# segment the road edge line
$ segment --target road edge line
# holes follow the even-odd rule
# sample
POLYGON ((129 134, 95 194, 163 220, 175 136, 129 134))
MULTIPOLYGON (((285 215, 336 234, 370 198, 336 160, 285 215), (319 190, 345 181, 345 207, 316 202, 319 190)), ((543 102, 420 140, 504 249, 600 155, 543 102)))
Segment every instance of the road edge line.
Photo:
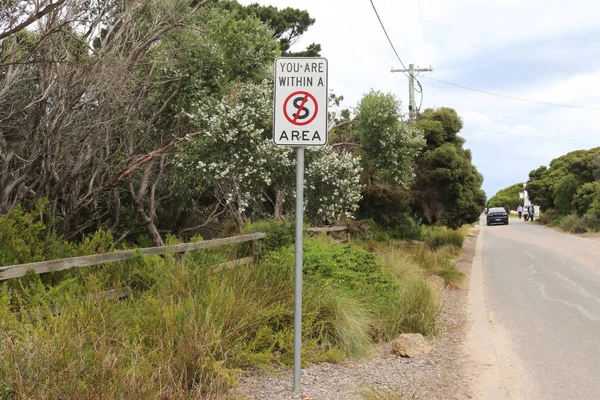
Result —
POLYGON ((469 328, 465 339, 465 348, 469 362, 470 389, 475 398, 490 400, 506 400, 511 399, 502 377, 498 357, 491 336, 491 332, 486 311, 483 278, 483 258, 485 227, 481 225, 476 244, 475 256, 472 263, 467 304, 469 328))

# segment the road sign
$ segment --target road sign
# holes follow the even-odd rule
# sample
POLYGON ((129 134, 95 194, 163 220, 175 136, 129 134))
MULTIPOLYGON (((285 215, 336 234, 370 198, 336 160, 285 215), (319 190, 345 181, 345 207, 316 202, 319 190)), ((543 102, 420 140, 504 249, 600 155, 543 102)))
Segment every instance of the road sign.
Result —
POLYGON ((274 144, 284 146, 321 146, 327 144, 327 99, 328 95, 327 82, 327 60, 323 58, 293 58, 281 57, 276 60, 275 65, 274 131, 274 144))

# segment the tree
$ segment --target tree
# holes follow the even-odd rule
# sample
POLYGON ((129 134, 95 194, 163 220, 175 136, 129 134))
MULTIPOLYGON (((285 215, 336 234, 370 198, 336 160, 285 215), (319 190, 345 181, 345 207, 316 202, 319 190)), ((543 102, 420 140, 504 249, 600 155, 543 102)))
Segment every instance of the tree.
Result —
POLYGON ((372 90, 364 95, 357 107, 357 114, 356 118, 359 122, 357 126, 356 137, 361 149, 363 164, 369 183, 374 185, 408 188, 412 181, 413 175, 414 160, 424 143, 422 131, 402 121, 400 111, 400 103, 394 95, 372 90))
POLYGON ((572 204, 574 208, 580 216, 584 215, 592 208, 596 209, 600 209, 600 181, 596 181, 583 184, 577 190, 573 198, 572 204))
POLYGON ((487 203, 488 207, 503 207, 508 210, 515 210, 520 203, 522 205, 523 201, 520 196, 524 189, 523 183, 516 183, 506 188, 499 190, 487 203))
POLYGON ((273 6, 263 6, 255 3, 245 7, 233 0, 231 1, 221 1, 217 4, 224 9, 234 11, 245 17, 251 15, 256 17, 273 30, 273 35, 279 42, 279 48, 283 56, 296 57, 319 57, 321 49, 320 44, 311 43, 304 51, 296 52, 290 52, 291 48, 316 20, 310 16, 307 11, 288 7, 280 10, 273 6))
POLYGON ((462 126, 462 122, 455 110, 448 108, 441 108, 436 110, 428 109, 418 116, 416 126, 423 130, 426 141, 425 148, 416 161, 415 183, 411 192, 412 201, 414 206, 423 219, 432 223, 443 223, 453 228, 476 221, 485 205, 486 196, 481 187, 484 179, 472 163, 471 152, 463 148, 464 140, 458 134, 462 126))
MULTIPOLYGON (((260 82, 265 78, 276 55, 277 41, 268 27, 251 15, 243 18, 212 6, 206 7, 208 1, 83 2, 79 0, 67 0, 55 2, 41 1, 35 3, 15 1, 3 11, 0 57, 0 212, 5 213, 21 202, 27 210, 45 196, 50 200, 50 207, 59 217, 61 232, 70 238, 90 230, 105 227, 128 234, 141 225, 159 246, 162 242, 157 226, 161 219, 159 211, 168 201, 170 210, 177 210, 169 191, 173 155, 194 131, 189 116, 190 106, 198 98, 224 93, 234 84, 242 82, 260 82), (32 19, 37 21, 26 30, 19 22, 32 19)), ((178 219, 163 215, 162 220, 171 228, 178 219)))
POLYGON ((349 110, 341 110, 339 117, 335 115, 334 122, 336 127, 329 139, 338 151, 361 155, 363 171, 361 181, 363 185, 362 199, 360 204, 359 215, 363 218, 373 219, 377 223, 400 237, 407 237, 397 229, 410 219, 407 198, 414 174, 415 158, 424 144, 422 132, 418 129, 402 120, 399 100, 392 94, 372 90, 365 94, 358 104, 356 117, 352 119, 349 110))
POLYGON ((598 162, 600 155, 600 147, 587 150, 579 150, 571 152, 552 160, 549 167, 543 166, 530 172, 527 187, 528 194, 532 201, 543 209, 548 209, 557 207, 561 214, 569 213, 575 208, 580 215, 585 214, 584 210, 591 186, 585 184, 594 182, 597 178, 598 162))
POLYGON ((560 179, 557 184, 554 190, 554 204, 562 213, 566 214, 572 211, 573 207, 573 198, 578 188, 579 184, 574 174, 569 174, 560 179))

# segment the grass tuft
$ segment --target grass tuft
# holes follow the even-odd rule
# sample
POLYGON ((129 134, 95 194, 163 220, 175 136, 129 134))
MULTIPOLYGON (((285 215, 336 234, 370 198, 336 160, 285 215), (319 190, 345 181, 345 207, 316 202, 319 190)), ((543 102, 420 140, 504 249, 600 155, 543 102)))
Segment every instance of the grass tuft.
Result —
POLYGON ((456 230, 445 228, 434 228, 429 231, 426 236, 425 241, 426 245, 435 250, 442 246, 446 245, 450 245, 454 246, 458 248, 462 248, 465 236, 464 231, 460 229, 456 230))

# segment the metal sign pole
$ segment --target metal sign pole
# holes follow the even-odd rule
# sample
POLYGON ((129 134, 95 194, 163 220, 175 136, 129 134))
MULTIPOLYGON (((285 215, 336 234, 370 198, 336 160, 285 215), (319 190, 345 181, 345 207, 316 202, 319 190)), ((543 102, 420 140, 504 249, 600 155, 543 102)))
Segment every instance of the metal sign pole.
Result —
POLYGON ((296 216, 295 239, 295 277, 294 300, 294 392, 299 394, 301 387, 302 314, 302 265, 304 165, 305 147, 312 146, 323 146, 327 144, 327 133, 328 68, 327 59, 315 57, 280 57, 275 60, 274 75, 273 141, 275 145, 296 147, 297 163, 296 168, 296 216))
POLYGON ((294 393, 300 393, 301 387, 301 362, 302 332, 302 275, 303 213, 303 196, 304 174, 304 147, 297 147, 296 184, 296 214, 295 237, 295 284, 294 307, 294 393))

